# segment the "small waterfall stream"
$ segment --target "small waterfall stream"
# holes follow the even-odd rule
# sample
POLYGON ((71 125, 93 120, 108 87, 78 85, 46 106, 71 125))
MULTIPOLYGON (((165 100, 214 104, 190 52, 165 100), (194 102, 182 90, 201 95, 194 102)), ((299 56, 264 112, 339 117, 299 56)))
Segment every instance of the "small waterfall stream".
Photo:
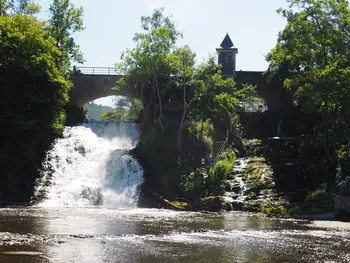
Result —
POLYGON ((234 179, 231 180, 227 180, 227 182, 230 186, 230 191, 225 192, 225 201, 230 203, 235 202, 243 203, 243 202, 246 198, 246 194, 247 186, 245 182, 244 182, 242 178, 244 174, 244 172, 248 165, 249 159, 250 158, 241 158, 236 161, 236 162, 232 172, 234 179))
POLYGON ((281 131, 282 119, 279 120, 281 121, 279 121, 277 126, 276 137, 280 137, 281 131))
POLYGON ((134 207, 138 204, 139 188, 143 181, 143 170, 135 159, 127 153, 136 146, 139 137, 138 128, 135 123, 118 121, 91 121, 72 127, 65 127, 62 138, 57 139, 52 149, 47 155, 46 160, 44 164, 45 172, 42 178, 38 181, 35 195, 37 199, 41 199, 39 206, 53 207, 62 206, 72 206, 81 207, 90 206, 119 207, 134 207))

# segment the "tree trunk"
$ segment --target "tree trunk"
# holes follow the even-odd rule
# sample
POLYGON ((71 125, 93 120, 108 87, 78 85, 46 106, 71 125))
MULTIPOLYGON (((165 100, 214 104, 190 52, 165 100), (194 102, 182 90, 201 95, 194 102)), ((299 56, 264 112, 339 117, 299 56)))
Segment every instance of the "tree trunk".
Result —
POLYGON ((141 100, 143 108, 143 112, 144 120, 147 120, 147 115, 146 108, 144 100, 144 88, 142 85, 141 90, 141 100))
POLYGON ((163 133, 164 130, 164 127, 162 121, 162 102, 159 86, 158 82, 158 78, 156 77, 155 79, 156 83, 156 87, 158 96, 159 104, 159 114, 158 118, 159 124, 163 133))
POLYGON ((179 153, 181 151, 182 141, 182 132, 184 124, 184 122, 186 114, 186 106, 187 108, 186 101, 186 85, 183 85, 183 112, 181 121, 178 134, 178 149, 179 153))

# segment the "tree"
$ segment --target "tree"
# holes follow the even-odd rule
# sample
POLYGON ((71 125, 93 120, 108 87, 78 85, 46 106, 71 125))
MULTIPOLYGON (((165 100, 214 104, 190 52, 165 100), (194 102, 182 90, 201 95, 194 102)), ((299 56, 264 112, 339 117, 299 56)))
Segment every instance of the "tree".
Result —
POLYGON ((241 146, 239 141, 241 137, 241 134, 239 126, 239 119, 237 113, 239 106, 244 99, 254 93, 255 87, 246 84, 241 90, 237 88, 233 78, 223 78, 220 65, 216 64, 214 57, 210 57, 207 62, 200 64, 196 70, 192 84, 192 89, 194 94, 190 102, 190 118, 192 122, 201 122, 203 130, 205 124, 208 120, 213 123, 216 131, 227 131, 230 135, 230 141, 238 143, 241 146))
POLYGON ((163 15, 163 9, 158 9, 153 12, 152 16, 141 17, 141 26, 144 32, 135 34, 133 41, 137 44, 135 48, 126 50, 121 57, 122 62, 117 65, 118 71, 125 76, 118 82, 118 86, 129 86, 132 88, 140 88, 141 92, 141 99, 143 103, 143 110, 145 119, 152 117, 156 117, 162 131, 164 130, 162 119, 163 118, 162 93, 166 88, 169 79, 174 70, 172 66, 174 64, 172 61, 173 57, 172 53, 175 48, 175 44, 178 38, 182 36, 176 29, 174 24, 169 18, 163 15), (158 108, 158 112, 150 112, 156 107, 158 108), (147 96, 143 93, 147 89, 147 96))
POLYGON ((174 61, 176 70, 175 77, 176 87, 179 87, 183 89, 183 111, 182 115, 179 129, 178 134, 178 151, 181 152, 182 138, 182 133, 184 129, 184 122, 186 117, 187 111, 187 86, 192 86, 193 82, 194 67, 195 63, 195 58, 196 54, 187 46, 181 48, 177 48, 174 52, 172 61, 174 61))
POLYGON ((83 30, 84 30, 83 21, 83 7, 76 8, 71 4, 70 0, 53 0, 53 2, 50 6, 49 10, 50 12, 50 16, 49 23, 47 29, 50 34, 55 40, 57 47, 64 51, 66 57, 62 57, 57 61, 63 65, 69 65, 71 60, 80 63, 84 63, 83 55, 80 49, 79 45, 77 45, 74 39, 74 34, 83 30))
POLYGON ((1 16, 5 16, 7 13, 8 15, 9 9, 10 11, 12 7, 13 9, 14 3, 15 0, 0 0, 0 14, 1 16))
POLYGON ((36 3, 32 0, 0 0, 0 15, 13 14, 11 15, 18 14, 33 15, 39 13, 40 11, 40 5, 36 3))
POLYGON ((142 104, 140 100, 136 99, 124 98, 119 98, 116 103, 116 107, 114 110, 103 113, 99 118, 99 119, 103 119, 108 120, 108 119, 129 120, 138 120, 140 116, 140 113, 142 109, 142 104))
POLYGON ((2 179, 0 185, 0 199, 11 200, 11 198, 22 200, 31 196, 31 190, 34 180, 45 154, 53 139, 63 130, 65 117, 64 108, 68 101, 68 92, 70 88, 70 82, 65 79, 61 70, 55 62, 56 58, 61 56, 61 51, 55 45, 54 41, 43 28, 43 23, 37 21, 29 16, 15 15, 11 17, 7 16, 0 17, 0 87, 1 91, 0 102, 0 121, 2 125, 0 133, 0 167, 2 167, 2 179))
POLYGON ((39 13, 41 8, 39 4, 35 3, 34 1, 28 0, 19 0, 18 6, 16 12, 16 13, 20 14, 33 15, 39 13))
POLYGON ((350 11, 347 1, 343 0, 288 0, 290 9, 281 9, 277 11, 287 19, 287 24, 285 28, 279 35, 276 45, 267 56, 271 72, 277 72, 285 68, 284 87, 292 92, 296 103, 305 111, 319 114, 321 121, 315 128, 316 140, 322 143, 327 167, 329 171, 329 184, 335 185, 335 153, 340 144, 350 139, 349 130, 350 109, 348 102, 350 95, 349 85, 350 81, 350 11))

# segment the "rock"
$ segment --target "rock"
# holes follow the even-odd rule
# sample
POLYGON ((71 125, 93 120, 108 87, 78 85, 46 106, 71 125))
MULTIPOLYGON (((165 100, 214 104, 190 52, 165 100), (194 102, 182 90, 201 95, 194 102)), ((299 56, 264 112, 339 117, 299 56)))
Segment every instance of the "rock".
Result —
POLYGON ((237 194, 240 192, 241 188, 241 183, 236 180, 227 180, 225 181, 224 182, 225 186, 225 190, 228 192, 233 192, 237 194))
POLYGON ((245 202, 244 202, 240 200, 235 200, 231 203, 232 209, 232 210, 236 210, 240 211, 243 210, 243 209, 245 202))
POLYGON ((228 202, 225 201, 223 197, 219 196, 209 196, 207 197, 202 198, 199 200, 195 201, 192 205, 192 209, 194 210, 201 211, 203 210, 213 212, 219 212, 223 210, 227 210, 229 208, 228 206, 228 202))

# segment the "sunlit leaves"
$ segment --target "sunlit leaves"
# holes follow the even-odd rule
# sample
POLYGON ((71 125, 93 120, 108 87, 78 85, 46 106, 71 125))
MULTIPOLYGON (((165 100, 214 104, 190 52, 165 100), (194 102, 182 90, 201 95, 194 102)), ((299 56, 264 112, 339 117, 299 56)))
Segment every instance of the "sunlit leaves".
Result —
POLYGON ((50 131, 53 132, 59 132, 63 129, 64 119, 64 112, 63 107, 68 103, 68 91, 70 88, 70 83, 62 76, 60 68, 57 67, 56 58, 61 56, 61 50, 56 47, 54 41, 43 29, 43 24, 27 16, 16 15, 12 17, 0 17, 0 85, 1 92, 0 107, 1 115, 17 116, 13 118, 9 117, 1 120, 4 126, 1 132, 8 136, 14 136, 26 132, 27 136, 37 133, 50 131))
POLYGON ((56 42, 56 46, 60 48, 66 55, 65 59, 61 58, 59 62, 63 65, 69 65, 71 60, 80 63, 84 63, 83 55, 79 47, 76 43, 74 39, 74 34, 83 30, 84 30, 83 21, 83 7, 75 8, 72 3, 68 0, 53 0, 53 2, 50 6, 49 10, 50 12, 50 16, 49 23, 47 29, 56 42))
MULTIPOLYGON (((287 25, 279 35, 276 45, 267 56, 270 68, 270 73, 276 77, 280 76, 285 88, 292 92, 296 104, 300 106, 304 111, 321 117, 319 122, 313 126, 314 144, 322 145, 328 167, 335 168, 335 150, 342 144, 350 139, 350 107, 349 103, 350 93, 350 11, 348 2, 344 0, 287 0, 290 4, 290 9, 279 9, 279 13, 287 19, 287 25)), ((334 184, 334 178, 329 181, 334 184)))
POLYGON ((0 15, 13 15, 18 14, 29 15, 33 15, 39 13, 41 8, 40 5, 33 0, 0 0, 0 15))

